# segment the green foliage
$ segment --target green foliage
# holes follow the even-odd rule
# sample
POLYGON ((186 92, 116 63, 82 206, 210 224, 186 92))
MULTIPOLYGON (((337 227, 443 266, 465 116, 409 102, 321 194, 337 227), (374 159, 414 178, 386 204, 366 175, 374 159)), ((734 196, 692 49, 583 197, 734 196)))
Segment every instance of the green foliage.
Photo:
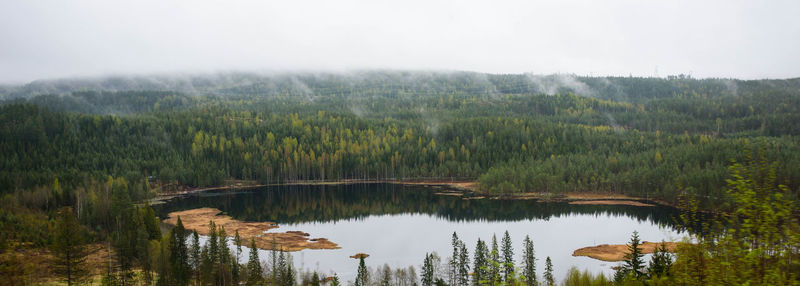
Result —
POLYGON ((532 240, 526 234, 523 244, 522 274, 525 282, 527 286, 533 286, 538 285, 536 274, 536 263, 535 252, 532 240))
POLYGON ((567 286, 609 286, 614 285, 614 282, 606 278, 604 274, 594 275, 590 272, 586 270, 580 272, 576 267, 571 267, 568 272, 562 284, 562 285, 567 286))
MULTIPOLYGON (((365 263, 365 259, 362 255, 359 258, 359 263, 356 276, 354 285, 357 286, 365 286, 369 285, 369 272, 366 267, 365 263)), ((428 262, 428 256, 426 253, 426 257, 425 261, 428 262)), ((428 285, 429 286, 431 286, 430 281, 428 285)), ((425 277, 425 274, 423 274, 423 277, 425 277)), ((423 284, 425 283, 423 280, 423 284)), ((425 271, 424 268, 423 271, 425 271)))
POLYGON ((670 270, 673 263, 673 259, 672 255, 668 252, 667 247, 665 242, 662 242, 656 249, 651 258, 648 268, 647 273, 650 279, 657 279, 665 277, 671 276, 670 270))
POLYGON ((676 283, 715 285, 795 285, 800 277, 800 253, 796 250, 800 242, 800 225, 796 214, 792 210, 792 202, 787 200, 790 190, 785 186, 777 183, 774 166, 771 166, 762 151, 758 159, 754 159, 748 152, 746 165, 736 163, 730 167, 731 179, 728 180, 728 191, 734 202, 735 212, 731 214, 728 222, 711 226, 715 231, 692 237, 698 244, 686 244, 679 247, 676 260, 671 269, 676 283))
POLYGON ((552 262, 549 256, 546 258, 545 265, 545 271, 543 275, 543 280, 544 285, 548 286, 552 286, 555 285, 555 279, 553 275, 553 267, 552 262))
POLYGON ((510 284, 513 278, 514 274, 514 257, 513 248, 510 236, 507 230, 502 239, 502 249, 501 247, 502 255, 502 269, 503 279, 505 283, 510 284))
MULTIPOLYGON (((434 286, 435 280, 434 269, 434 265, 433 258, 431 254, 426 253, 425 258, 423 262, 421 277, 420 281, 422 286, 434 286)), ((356 284, 356 286, 362 285, 364 284, 356 284)), ((363 262, 363 257, 362 260, 363 262)))
POLYGON ((80 224, 75 217, 71 208, 65 207, 60 210, 56 221, 53 242, 51 248, 55 256, 54 265, 54 272, 58 274, 69 285, 84 283, 88 279, 89 273, 86 263, 87 255, 85 235, 80 224))
POLYGON ((620 282, 627 276, 632 276, 637 279, 643 277, 645 264, 643 257, 642 249, 640 248, 641 242, 637 231, 633 231, 630 242, 627 246, 628 250, 625 256, 624 264, 618 269, 614 279, 618 282, 620 282))
POLYGON ((250 248, 249 255, 249 259, 247 265, 247 276, 246 285, 251 286, 256 285, 260 285, 263 281, 263 269, 259 258, 258 251, 256 247, 255 240, 251 238, 250 248))
POLYGON ((474 273, 473 276, 473 281, 472 285, 479 285, 488 279, 490 275, 489 272, 489 251, 484 241, 478 239, 475 251, 474 261, 473 268, 474 273))

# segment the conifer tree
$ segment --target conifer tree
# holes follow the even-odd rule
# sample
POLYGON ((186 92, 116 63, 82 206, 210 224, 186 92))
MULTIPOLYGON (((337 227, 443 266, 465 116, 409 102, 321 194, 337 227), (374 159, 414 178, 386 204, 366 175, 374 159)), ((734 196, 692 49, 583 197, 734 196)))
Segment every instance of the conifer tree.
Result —
POLYGON ((247 278, 246 285, 251 286, 255 285, 259 285, 263 279, 263 271, 261 263, 259 258, 258 251, 257 246, 256 248, 255 240, 251 238, 249 258, 247 266, 247 278))
POLYGON ((505 231, 502 241, 502 260, 503 268, 502 270, 503 274, 503 278, 505 282, 510 284, 513 277, 514 271, 514 267, 513 248, 511 239, 508 231, 505 231))
POLYGON ((482 240, 478 239, 475 251, 473 270, 474 273, 473 278, 473 285, 479 285, 489 276, 488 269, 488 261, 489 257, 488 250, 486 244, 482 240))
POLYGON ((672 259, 672 255, 668 252, 667 248, 666 243, 662 241, 656 249, 651 258, 648 269, 648 276, 652 278, 668 276, 671 267, 673 262, 672 259))
POLYGON ((421 281, 421 286, 434 286, 434 272, 433 259, 431 255, 426 253, 422 268, 421 281))
POLYGON ((459 241, 459 248, 458 271, 458 280, 457 286, 467 286, 469 282, 469 257, 467 249, 465 244, 463 241, 459 241))
POLYGON ((368 284, 368 271, 366 267, 365 262, 364 256, 360 256, 359 259, 359 263, 357 271, 357 275, 355 281, 355 286, 367 286, 368 284))
POLYGON ((67 285, 80 284, 88 277, 89 273, 86 267, 86 259, 88 255, 85 245, 85 238, 81 230, 81 227, 74 215, 71 208, 65 207, 58 212, 54 236, 54 240, 51 247, 55 256, 55 263, 54 272, 63 277, 67 285))
POLYGON ((170 242, 170 280, 173 285, 187 285, 191 276, 191 269, 189 263, 189 257, 186 242, 187 234, 179 216, 176 225, 171 231, 170 234, 171 239, 170 242))
POLYGON ((331 282, 330 286, 340 286, 340 282, 337 274, 335 272, 334 275, 331 281, 331 282))
POLYGON ((529 236, 526 235, 524 241, 523 254, 522 269, 525 280, 527 286, 533 286, 537 285, 536 271, 535 254, 533 243, 529 236))
POLYGON ((200 279, 200 269, 202 261, 201 260, 201 247, 199 241, 199 235, 196 230, 192 232, 192 240, 190 253, 189 258, 190 256, 190 264, 193 271, 192 271, 195 281, 199 283, 200 279))
POLYGON ((498 278, 501 274, 501 267, 500 262, 501 264, 500 256, 497 239, 496 240, 496 235, 493 234, 492 239, 492 243, 490 252, 489 256, 490 258, 488 262, 489 272, 489 279, 492 281, 499 280, 498 278))
POLYGON ((545 267, 545 271, 543 277, 546 286, 551 286, 555 285, 555 282, 553 274, 553 267, 552 262, 549 256, 546 258, 545 267))
POLYGON ((449 263, 448 276, 450 285, 457 285, 458 276, 459 270, 459 250, 460 242, 455 231, 452 236, 451 245, 453 248, 452 256, 450 258, 449 263))
POLYGON ((630 274, 638 278, 642 277, 644 264, 642 250, 640 247, 641 242, 637 231, 634 231, 629 244, 628 245, 628 252, 625 257, 624 265, 622 269, 626 274, 630 274))
POLYGON ((239 262, 241 257, 242 249, 242 241, 238 231, 236 229, 234 238, 235 252, 235 256, 231 263, 232 283, 235 285, 239 284, 240 276, 241 276, 240 269, 240 264, 239 262))

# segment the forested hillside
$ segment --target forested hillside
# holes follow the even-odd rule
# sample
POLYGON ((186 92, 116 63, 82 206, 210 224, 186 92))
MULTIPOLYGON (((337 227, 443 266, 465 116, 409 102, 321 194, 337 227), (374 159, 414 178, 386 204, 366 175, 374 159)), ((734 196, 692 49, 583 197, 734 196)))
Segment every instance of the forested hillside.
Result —
POLYGON ((5 193, 52 184, 56 178, 68 190, 92 180, 115 176, 135 183, 147 178, 190 186, 214 186, 228 179, 248 179, 266 183, 305 180, 446 178, 480 181, 481 190, 501 194, 519 192, 606 192, 651 197, 674 203, 683 191, 695 196, 707 207, 728 201, 723 190, 730 160, 744 161, 745 150, 765 149, 769 161, 775 162, 778 181, 788 186, 796 200, 800 183, 800 79, 747 81, 722 79, 603 77, 503 75, 468 73, 361 72, 344 74, 235 74, 44 81, 4 89, 0 118, 0 190, 5 193))

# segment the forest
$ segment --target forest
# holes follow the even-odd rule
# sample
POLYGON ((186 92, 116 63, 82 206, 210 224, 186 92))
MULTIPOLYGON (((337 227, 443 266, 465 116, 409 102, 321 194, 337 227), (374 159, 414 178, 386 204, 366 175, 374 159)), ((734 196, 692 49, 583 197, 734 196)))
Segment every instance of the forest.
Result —
MULTIPOLYGON (((192 281, 206 285, 248 284, 315 285, 321 278, 298 278, 282 253, 277 253, 271 271, 264 271, 259 263, 240 265, 231 259, 242 251, 218 247, 228 243, 224 231, 201 248, 195 235, 179 226, 164 232, 153 209, 144 202, 163 191, 163 186, 214 187, 231 180, 273 183, 350 180, 450 180, 478 182, 479 192, 502 197, 522 193, 564 194, 573 192, 620 194, 657 200, 689 210, 733 214, 729 224, 708 227, 741 232, 714 231, 697 238, 701 243, 678 251, 674 266, 706 273, 678 271, 668 277, 646 275, 638 264, 616 277, 591 277, 586 273, 572 273, 574 280, 597 280, 600 285, 611 283, 656 283, 723 284, 750 281, 755 285, 797 284, 797 223, 800 196, 800 79, 774 80, 697 79, 682 75, 659 78, 552 75, 373 71, 336 74, 259 74, 237 73, 198 76, 116 77, 96 79, 37 81, 25 85, 0 87, 0 258, 0 274, 24 285, 41 270, 25 262, 19 248, 46 249, 59 259, 56 273, 82 281, 92 273, 102 276, 102 284, 125 285, 133 279, 164 285, 187 285, 192 281), (112 244, 114 263, 98 271, 85 269, 85 243, 112 244), (761 269, 735 277, 720 276, 721 255, 761 269), (769 230, 755 229, 750 219, 763 220, 769 230), (265 277, 242 274, 258 272, 274 275, 265 277)), ((491 268, 509 264, 479 241, 476 252, 473 282, 433 278, 429 269, 422 269, 421 285, 531 285, 523 274, 516 280, 510 268, 491 268)), ((405 285, 361 278, 355 285, 405 285)), ((488 208, 478 203, 466 208, 488 208)))

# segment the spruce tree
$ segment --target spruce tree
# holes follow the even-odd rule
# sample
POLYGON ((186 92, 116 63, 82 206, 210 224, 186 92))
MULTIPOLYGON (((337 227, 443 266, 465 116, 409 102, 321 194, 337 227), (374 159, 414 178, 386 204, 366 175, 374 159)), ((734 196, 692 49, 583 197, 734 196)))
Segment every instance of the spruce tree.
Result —
POLYGON ((465 244, 463 241, 459 241, 459 248, 458 271, 458 281, 457 286, 467 286, 469 282, 469 257, 467 249, 465 244))
POLYGON ((74 215, 71 208, 65 207, 60 210, 57 217, 53 242, 51 248, 55 256, 54 263, 54 272, 60 276, 62 276, 68 285, 78 284, 83 282, 88 277, 89 273, 86 267, 86 259, 88 255, 85 244, 85 239, 80 225, 74 215))
POLYGON ((460 242, 455 231, 452 236, 451 244, 453 248, 452 256, 449 261, 448 277, 450 285, 457 285, 458 281, 459 258, 459 250, 460 242))
POLYGON ((426 253, 422 268, 421 286, 434 286, 434 274, 433 257, 429 254, 426 253))
POLYGON ((505 282, 510 284, 513 277, 514 271, 514 267, 513 248, 511 239, 508 231, 506 231, 503 237, 501 251, 502 249, 503 277, 505 282))
POLYGON ((488 250, 486 244, 482 240, 478 239, 475 251, 473 270, 474 273, 473 278, 473 285, 480 285, 484 280, 488 278, 488 261, 489 257, 488 250))
POLYGON ((628 245, 628 252, 625 257, 625 262, 623 268, 626 274, 631 274, 638 278, 642 277, 644 264, 642 250, 640 247, 640 241, 639 236, 637 231, 634 231, 629 244, 628 245))
POLYGON ((555 282, 553 274, 553 267, 552 262, 549 256, 546 258, 545 267, 545 271, 543 277, 546 286, 552 286, 556 283, 555 282))
POLYGON ((493 234, 492 238, 492 242, 490 254, 490 258, 488 262, 489 270, 489 276, 488 278, 492 281, 497 281, 501 274, 501 267, 500 262, 501 264, 500 256, 497 239, 496 240, 496 235, 493 234))
POLYGON ((529 236, 526 235, 524 240, 523 255, 523 260, 522 264, 523 268, 523 273, 527 286, 533 286, 537 285, 535 257, 535 253, 533 243, 529 236))
POLYGON ((650 278, 652 278, 668 276, 670 269, 672 265, 672 255, 667 251, 666 243, 662 241, 662 242, 656 249, 651 258, 648 269, 648 274, 650 278))
POLYGON ((340 286, 340 282, 337 274, 335 272, 334 275, 331 281, 331 282, 330 286, 340 286))
POLYGON ((189 262, 189 257, 186 242, 187 234, 179 216, 176 225, 171 231, 170 234, 171 239, 170 242, 170 280, 173 285, 187 285, 191 277, 191 272, 189 262))
POLYGON ((247 278, 246 285, 250 286, 255 285, 259 285, 263 279, 263 271, 259 257, 257 248, 255 242, 255 240, 251 238, 249 258, 247 266, 247 278))
POLYGON ((355 281, 355 286, 368 286, 368 271, 365 264, 365 260, 364 256, 360 256, 359 259, 359 263, 357 271, 357 275, 355 281))
POLYGON ((195 281, 199 283, 200 279, 200 269, 202 261, 201 260, 201 247, 199 241, 199 235, 196 230, 192 232, 192 240, 190 253, 189 258, 190 256, 190 264, 193 270, 193 274, 195 281))
POLYGON ((238 231, 236 229, 234 238, 235 252, 235 256, 231 263, 232 283, 238 286, 241 275, 240 266, 239 260, 240 261, 242 250, 242 241, 238 231))

